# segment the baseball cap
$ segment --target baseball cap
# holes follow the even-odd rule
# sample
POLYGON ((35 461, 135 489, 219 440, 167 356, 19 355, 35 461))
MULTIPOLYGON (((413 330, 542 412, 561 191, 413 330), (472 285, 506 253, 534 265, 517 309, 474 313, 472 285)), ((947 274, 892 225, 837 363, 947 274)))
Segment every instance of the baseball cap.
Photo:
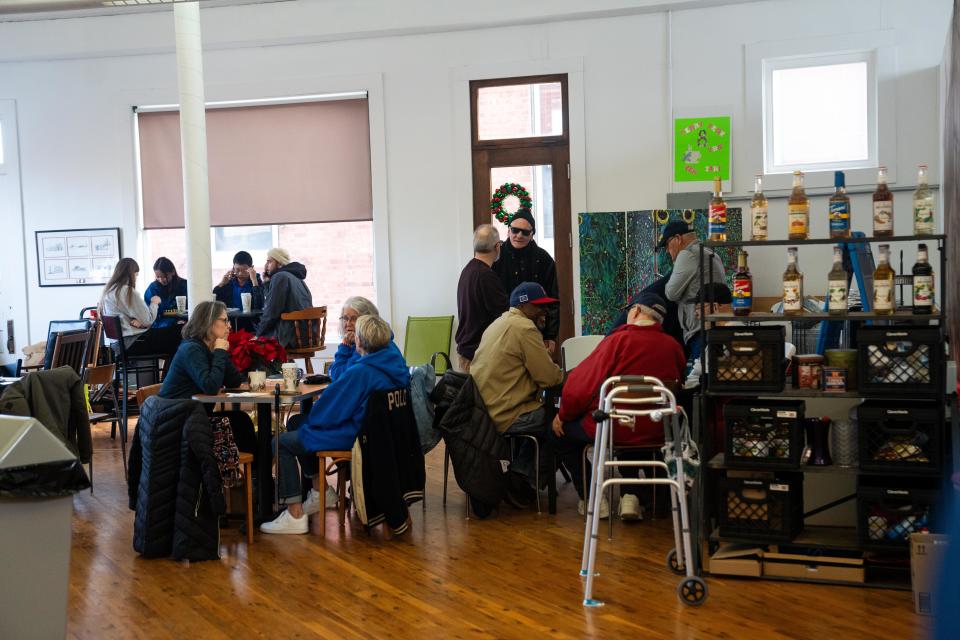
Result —
POLYGON ((667 312, 666 303, 661 296, 653 292, 643 292, 638 297, 636 303, 642 306, 647 307, 655 311, 661 315, 661 318, 666 316, 667 312))
POLYGON ((672 220, 664 228, 661 238, 657 245, 658 250, 666 247, 667 243, 672 237, 689 233, 693 231, 687 223, 681 220, 672 220))
POLYGON ((533 282, 523 282, 516 287, 512 292, 510 296, 510 307, 516 307, 522 304, 530 304, 539 305, 559 302, 557 298, 548 297, 544 289, 540 284, 533 282))

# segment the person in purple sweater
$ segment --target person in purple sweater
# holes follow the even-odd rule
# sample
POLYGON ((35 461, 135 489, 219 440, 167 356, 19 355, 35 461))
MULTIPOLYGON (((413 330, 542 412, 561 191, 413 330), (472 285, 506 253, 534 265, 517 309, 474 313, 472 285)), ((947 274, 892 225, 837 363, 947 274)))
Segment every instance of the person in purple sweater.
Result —
POLYGON ((499 259, 502 242, 496 229, 490 224, 482 224, 475 230, 473 238, 474 256, 462 270, 457 289, 457 300, 459 323, 455 338, 458 358, 457 367, 460 371, 468 372, 483 333, 489 325, 509 308, 508 296, 499 278, 492 268, 495 262, 499 259))

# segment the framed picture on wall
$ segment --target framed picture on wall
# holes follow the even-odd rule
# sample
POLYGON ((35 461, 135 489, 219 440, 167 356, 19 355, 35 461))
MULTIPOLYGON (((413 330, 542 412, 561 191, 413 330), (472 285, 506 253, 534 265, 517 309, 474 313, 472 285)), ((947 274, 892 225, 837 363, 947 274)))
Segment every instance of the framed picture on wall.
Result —
POLYGON ((36 242, 39 286, 104 286, 112 274, 114 267, 120 258, 120 228, 94 228, 90 229, 53 230, 36 231, 36 242))

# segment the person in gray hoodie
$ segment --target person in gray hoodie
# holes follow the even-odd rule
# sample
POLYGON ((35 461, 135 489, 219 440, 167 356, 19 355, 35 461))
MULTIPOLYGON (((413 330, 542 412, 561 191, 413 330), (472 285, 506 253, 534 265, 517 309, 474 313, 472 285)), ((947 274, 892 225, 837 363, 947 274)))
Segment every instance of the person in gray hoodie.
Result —
POLYGON ((294 346, 296 340, 293 322, 281 320, 281 314, 313 307, 312 295, 305 281, 307 271, 303 264, 292 261, 289 252, 280 248, 273 248, 268 251, 264 272, 266 287, 264 308, 257 330, 257 337, 275 337, 284 348, 294 346))
POLYGON ((678 314, 683 333, 686 354, 688 359, 697 357, 700 351, 700 322, 695 313, 696 297, 704 284, 724 282, 725 277, 723 264, 718 255, 711 249, 704 248, 704 262, 702 275, 700 268, 700 242, 694 231, 687 223, 680 220, 674 220, 667 224, 657 248, 667 250, 673 261, 673 269, 665 288, 665 297, 678 305, 678 314))

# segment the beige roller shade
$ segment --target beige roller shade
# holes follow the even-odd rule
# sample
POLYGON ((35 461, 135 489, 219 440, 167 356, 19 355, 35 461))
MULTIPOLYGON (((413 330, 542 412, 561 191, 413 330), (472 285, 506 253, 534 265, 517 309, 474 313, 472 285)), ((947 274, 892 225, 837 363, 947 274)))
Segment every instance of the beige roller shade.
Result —
MULTIPOLYGON (((206 109, 211 226, 225 226, 366 220, 372 219, 368 110, 365 98, 276 105, 206 109)), ((184 227, 179 113, 166 111, 138 113, 144 228, 151 229, 184 227)))

